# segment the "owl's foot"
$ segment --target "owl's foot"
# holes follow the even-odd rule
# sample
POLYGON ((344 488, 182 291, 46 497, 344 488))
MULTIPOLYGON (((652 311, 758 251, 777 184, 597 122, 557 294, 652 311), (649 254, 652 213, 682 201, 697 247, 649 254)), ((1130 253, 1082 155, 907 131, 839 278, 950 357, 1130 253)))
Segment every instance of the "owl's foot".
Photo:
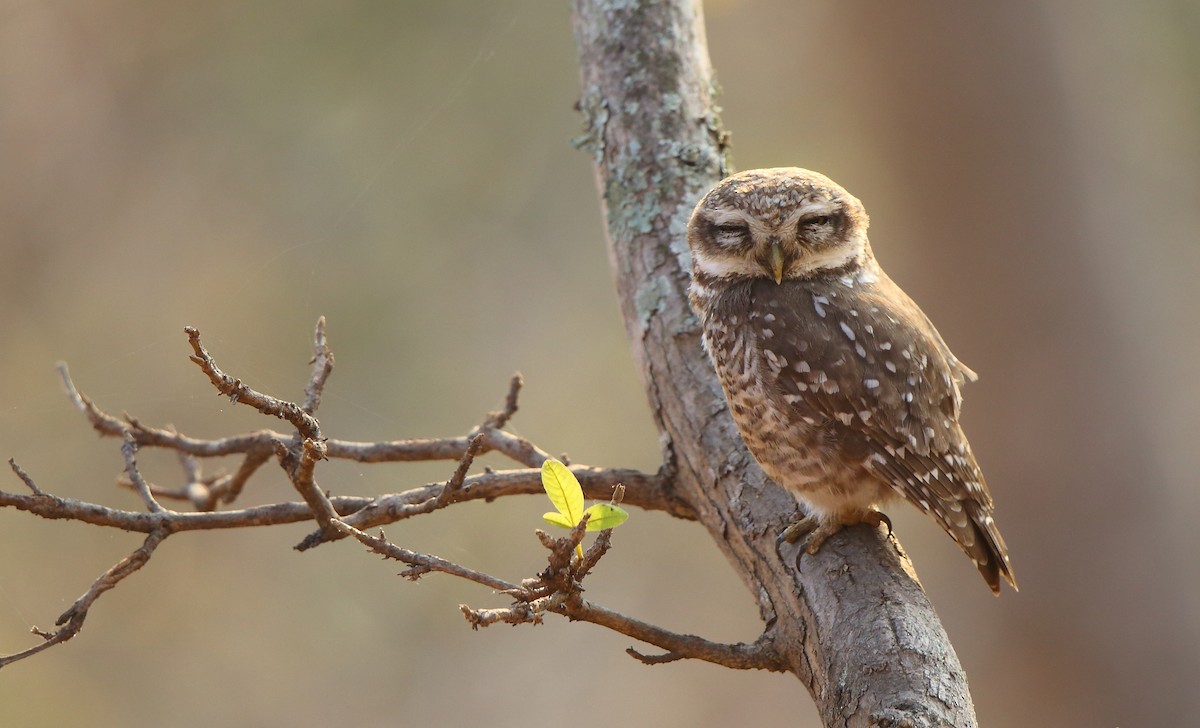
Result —
POLYGON ((893 530, 891 519, 885 514, 874 509, 856 514, 846 519, 834 519, 822 522, 813 516, 806 516, 792 523, 779 534, 776 543, 788 542, 793 544, 800 543, 808 555, 816 554, 827 539, 848 526, 866 524, 874 528, 882 524, 887 527, 889 537, 893 530))
POLYGON ((788 525, 778 536, 776 540, 776 546, 785 542, 794 544, 806 538, 810 534, 819 529, 819 523, 818 519, 811 515, 800 518, 788 525))

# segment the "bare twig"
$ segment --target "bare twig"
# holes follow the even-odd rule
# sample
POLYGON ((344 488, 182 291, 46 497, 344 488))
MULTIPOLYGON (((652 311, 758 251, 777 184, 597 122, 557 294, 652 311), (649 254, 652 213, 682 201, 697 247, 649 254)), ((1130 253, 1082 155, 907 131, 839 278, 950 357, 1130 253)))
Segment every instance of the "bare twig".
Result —
POLYGON ((482 434, 475 434, 471 439, 459 462, 458 466, 451 477, 432 502, 430 511, 447 506, 462 488, 466 475, 482 445, 483 438, 482 434))
POLYGON ((693 635, 675 633, 584 600, 576 606, 564 605, 562 613, 571 619, 590 622, 599 625, 667 651, 669 656, 646 656, 631 650, 626 651, 647 664, 685 659, 696 659, 736 669, 761 669, 777 672, 788 669, 775 643, 775 635, 768 631, 752 644, 739 643, 729 644, 715 642, 693 635))
POLYGON ((324 457, 324 444, 307 438, 302 443, 301 454, 298 465, 290 474, 293 484, 312 510, 315 518, 322 530, 332 535, 337 532, 332 525, 339 518, 327 494, 322 491, 316 483, 314 474, 316 463, 324 457))
MULTIPOLYGON (((210 489, 212 497, 226 504, 234 502, 251 476, 265 463, 271 458, 272 448, 266 447, 258 447, 248 451, 237 471, 226 479, 214 483, 210 489)), ((214 505, 199 510, 210 510, 214 505)))
POLYGON ((150 487, 138 471, 136 458, 137 448, 137 443, 130 433, 126 432, 121 450, 125 461, 127 475, 149 511, 153 513, 159 513, 165 510, 157 501, 151 491, 150 487))
MULTIPOLYGON (((0 507, 9 507, 51 520, 71 520, 122 530, 147 533, 164 524, 174 531, 214 530, 291 524, 313 519, 312 509, 304 502, 283 502, 230 511, 192 513, 167 510, 156 518, 145 512, 124 510, 41 492, 35 495, 12 493, 0 490, 0 507)), ((415 507, 435 497, 444 484, 436 483, 393 494, 375 497, 333 496, 330 501, 336 512, 348 523, 363 530, 393 523, 418 514, 415 507)), ((626 497, 626 503, 645 509, 671 512, 672 502, 660 494, 667 486, 656 476, 631 470, 590 468, 577 465, 572 471, 582 483, 588 498, 601 499, 617 482, 642 484, 645 488, 629 491, 645 498, 626 497)), ((539 470, 496 471, 468 476, 455 502, 486 501, 513 495, 543 495, 539 470)), ((317 545, 317 541, 299 549, 317 545)))
POLYGON ((190 359, 200 367, 220 393, 228 397, 233 401, 248 405, 263 413, 286 421, 293 425, 302 436, 314 440, 321 440, 319 424, 315 418, 296 404, 275 398, 257 391, 245 385, 240 379, 236 379, 224 373, 200 342, 200 331, 190 326, 184 328, 194 353, 190 359))
POLYGON ((119 582, 139 569, 148 561, 156 548, 170 533, 164 529, 156 529, 148 535, 141 546, 100 576, 83 595, 76 600, 55 622, 61 628, 51 633, 34 628, 33 632, 44 638, 42 643, 23 651, 7 656, 0 656, 0 668, 36 654, 55 645, 68 641, 80 631, 91 606, 102 594, 116 586, 119 582))
POLYGON ((314 414, 319 406, 326 382, 331 374, 334 366, 334 357, 327 344, 326 335, 326 323, 325 316, 320 316, 317 322, 314 337, 314 355, 312 360, 313 370, 308 384, 305 391, 305 399, 302 407, 303 411, 310 415, 314 414))
POLYGON ((510 381, 510 388, 504 404, 501 410, 491 412, 485 420, 484 427, 493 428, 498 430, 504 428, 508 422, 518 409, 518 397, 523 384, 523 378, 520 372, 515 372, 510 381))
POLYGON ((68 396, 74 405, 87 416, 93 427, 103 434, 113 436, 121 436, 127 428, 125 423, 114 417, 105 413, 95 406, 91 399, 80 393, 76 388, 70 376, 68 367, 65 362, 60 362, 55 366, 67 391, 68 396))
POLYGON ((12 470, 24 483, 32 492, 34 496, 45 497, 50 497, 42 491, 28 474, 16 462, 14 458, 10 458, 8 461, 12 470))
POLYGON ((381 531, 379 537, 374 537, 339 520, 333 526, 347 535, 355 538, 373 552, 390 559, 394 559, 418 568, 423 571, 409 575, 412 578, 428 571, 436 571, 460 577, 502 592, 520 592, 523 587, 454 563, 438 557, 405 549, 389 542, 381 531))

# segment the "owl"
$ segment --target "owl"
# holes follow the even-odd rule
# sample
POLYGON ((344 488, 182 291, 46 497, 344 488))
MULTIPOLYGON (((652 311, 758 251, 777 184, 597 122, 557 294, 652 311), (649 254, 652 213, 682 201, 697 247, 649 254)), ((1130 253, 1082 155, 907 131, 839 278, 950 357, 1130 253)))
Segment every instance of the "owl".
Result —
POLYGON ((994 593, 999 594, 1001 577, 1017 589, 1006 546, 994 521, 992 497, 960 424, 961 385, 977 376, 954 356, 923 311, 880 269, 867 239, 868 217, 860 201, 826 176, 797 167, 746 171, 724 179, 703 197, 690 218, 687 234, 693 267, 689 301, 702 322, 703 342, 721 382, 732 415, 749 450, 767 475, 798 498, 808 515, 784 529, 779 539, 802 543, 810 555, 844 526, 892 524, 878 508, 899 495, 933 518, 971 558, 994 593))

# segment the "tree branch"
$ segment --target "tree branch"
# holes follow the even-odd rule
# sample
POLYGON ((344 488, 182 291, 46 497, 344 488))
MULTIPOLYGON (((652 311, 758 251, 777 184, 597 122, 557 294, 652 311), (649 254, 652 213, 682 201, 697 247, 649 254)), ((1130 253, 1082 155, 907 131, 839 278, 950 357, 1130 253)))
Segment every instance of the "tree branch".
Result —
POLYGON ((585 132, 578 144, 592 153, 605 215, 610 255, 628 337, 659 429, 667 436, 665 454, 679 496, 690 503, 756 599, 784 665, 807 686, 826 725, 976 725, 966 679, 944 631, 897 543, 863 527, 849 529, 831 539, 818 554, 799 560, 794 548, 775 549, 774 534, 795 516, 795 500, 765 478, 746 451, 726 410, 723 394, 701 347, 699 325, 688 306, 689 256, 684 233, 690 212, 703 193, 728 173, 726 135, 720 123, 699 1, 690 0, 632 3, 609 0, 573 0, 573 20, 580 61, 585 132))
POLYGON ((82 596, 77 599, 55 622, 59 629, 53 632, 48 632, 33 628, 32 632, 43 638, 43 642, 25 650, 8 656, 0 656, 0 668, 36 654, 55 645, 65 642, 77 635, 82 628, 91 605, 104 593, 113 588, 125 578, 144 566, 160 543, 165 539, 169 532, 163 528, 151 532, 144 540, 143 545, 101 575, 82 596))
MULTIPOLYGON (((573 551, 583 538, 587 517, 563 540, 537 533, 551 551, 550 566, 538 578, 515 584, 432 555, 419 553, 366 534, 362 529, 434 512, 460 502, 519 494, 543 493, 540 466, 549 456, 533 444, 502 429, 517 410, 521 376, 514 376, 502 409, 489 413, 482 425, 463 438, 375 443, 325 441, 313 416, 333 367, 322 318, 316 327, 313 372, 305 391, 305 407, 251 389, 223 372, 201 344, 199 331, 187 328, 193 356, 219 392, 297 426, 292 436, 267 430, 216 440, 198 440, 168 429, 148 427, 127 414, 122 420, 106 413, 77 389, 63 364, 58 367, 69 397, 101 435, 119 437, 126 466, 117 483, 138 492, 147 511, 133 512, 55 496, 42 490, 13 459, 9 465, 31 494, 0 493, 0 504, 50 519, 66 519, 148 534, 143 546, 107 572, 60 619, 57 633, 35 630, 45 641, 34 647, 0 660, 1 667, 66 641, 78 633, 93 601, 147 561, 156 546, 169 534, 185 531, 263 526, 314 520, 319 527, 297 547, 301 550, 351 535, 376 553, 410 564, 403 575, 412 579, 436 570, 504 592, 518 600, 505 617, 515 623, 518 612, 538 622, 545 611, 608 626, 655 645, 724 660, 720 645, 670 633, 582 601, 580 583, 607 551, 611 533, 604 530, 582 559, 572 560, 573 551), (316 469, 330 454, 370 462, 440 459, 457 460, 457 467, 447 481, 374 498, 331 497, 317 484, 316 469), (220 512, 217 504, 234 500, 252 474, 274 454, 304 502, 284 503, 220 512), (186 482, 179 489, 150 485, 136 466, 140 447, 160 447, 177 451, 186 482), (492 449, 530 468, 468 474, 477 456, 492 449), (243 459, 235 475, 203 476, 200 458, 241 454, 243 459), (157 497, 193 503, 199 512, 179 512, 162 507, 157 497)), ((696 514, 671 494, 665 475, 575 466, 572 470, 590 497, 667 511, 687 519, 696 514)), ((476 628, 490 619, 472 620, 476 628)), ((504 610, 486 610, 500 617, 504 610)))

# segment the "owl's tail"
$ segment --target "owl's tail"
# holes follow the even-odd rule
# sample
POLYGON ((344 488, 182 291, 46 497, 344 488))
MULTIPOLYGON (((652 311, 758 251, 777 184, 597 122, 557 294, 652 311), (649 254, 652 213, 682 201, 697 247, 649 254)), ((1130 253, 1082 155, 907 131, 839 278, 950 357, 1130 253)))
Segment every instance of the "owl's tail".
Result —
POLYGON ((1001 590, 1001 576, 1015 590, 1019 590, 1012 569, 1006 544, 994 522, 989 509, 978 503, 967 501, 965 505, 969 518, 966 528, 973 530, 973 544, 966 546, 967 541, 961 537, 957 539, 965 552, 972 558, 981 574, 995 595, 999 595, 1001 590))

